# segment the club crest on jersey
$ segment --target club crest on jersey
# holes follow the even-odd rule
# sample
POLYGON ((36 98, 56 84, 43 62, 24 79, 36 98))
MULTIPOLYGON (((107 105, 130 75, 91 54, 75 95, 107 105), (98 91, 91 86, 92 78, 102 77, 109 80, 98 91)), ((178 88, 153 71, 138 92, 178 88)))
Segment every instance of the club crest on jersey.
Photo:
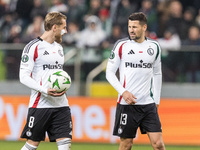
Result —
POLYGON ((150 49, 147 49, 147 53, 151 56, 154 54, 154 50, 152 48, 148 48, 150 49))
POLYGON ((110 57, 108 58, 113 59, 114 59, 115 56, 114 51, 112 51, 110 57))
POLYGON ((58 50, 59 55, 62 57, 64 56, 61 50, 58 50))
POLYGON ((28 55, 23 55, 21 60, 22 60, 23 63, 26 63, 29 59, 28 55))

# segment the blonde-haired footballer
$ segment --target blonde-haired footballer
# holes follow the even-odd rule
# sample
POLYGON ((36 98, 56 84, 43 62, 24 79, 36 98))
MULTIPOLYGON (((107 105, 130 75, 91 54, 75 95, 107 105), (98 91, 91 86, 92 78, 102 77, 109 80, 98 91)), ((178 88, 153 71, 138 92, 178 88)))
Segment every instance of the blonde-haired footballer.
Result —
POLYGON ((67 33, 66 26, 66 16, 61 13, 57 12, 51 12, 46 15, 44 23, 45 31, 41 36, 31 41, 25 46, 23 51, 22 56, 20 67, 20 82, 25 85, 31 89, 31 93, 28 112, 27 121, 20 138, 26 138, 27 140, 25 144, 21 150, 36 150, 40 142, 41 141, 45 140, 46 131, 51 142, 57 142, 58 150, 71 150, 72 127, 72 123, 71 114, 67 98, 64 91, 60 93, 55 92, 55 89, 48 88, 48 79, 49 75, 56 71, 63 70, 64 59, 63 48, 60 44, 62 41, 62 36, 67 33))

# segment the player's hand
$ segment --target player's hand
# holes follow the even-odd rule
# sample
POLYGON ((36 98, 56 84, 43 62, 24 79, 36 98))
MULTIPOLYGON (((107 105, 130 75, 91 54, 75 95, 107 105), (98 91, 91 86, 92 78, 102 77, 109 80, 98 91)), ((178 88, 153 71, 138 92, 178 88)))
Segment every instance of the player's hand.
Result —
POLYGON ((123 99, 125 100, 127 104, 132 105, 136 103, 137 103, 135 99, 137 99, 133 94, 128 91, 125 91, 122 95, 123 99))
POLYGON ((56 92, 56 89, 52 89, 50 87, 47 91, 48 95, 56 97, 61 96, 64 94, 65 94, 66 91, 60 92, 61 93, 56 92))

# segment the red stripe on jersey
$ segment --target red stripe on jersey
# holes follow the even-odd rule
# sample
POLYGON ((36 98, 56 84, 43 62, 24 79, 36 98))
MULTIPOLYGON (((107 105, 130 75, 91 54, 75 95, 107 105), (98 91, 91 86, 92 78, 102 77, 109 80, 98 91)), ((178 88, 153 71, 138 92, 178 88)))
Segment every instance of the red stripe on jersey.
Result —
MULTIPOLYGON (((39 101, 41 94, 40 92, 39 92, 34 103, 32 108, 36 108, 39 102, 39 101)), ((42 85, 42 79, 40 82, 40 85, 42 85)))
MULTIPOLYGON (((124 76, 124 82, 123 86, 125 89, 126 81, 126 76, 124 76)), ((120 103, 122 98, 122 96, 120 96, 118 103, 120 103)))
POLYGON ((122 97, 121 95, 118 102, 120 104, 122 97))
POLYGON ((120 46, 119 51, 119 56, 121 60, 122 54, 122 46, 127 42, 125 42, 120 46))
POLYGON ((37 52, 38 46, 38 44, 35 49, 34 56, 34 62, 38 56, 38 50, 37 52))
POLYGON ((33 105, 32 108, 36 108, 38 104, 41 94, 40 92, 39 92, 33 105))
POLYGON ((42 85, 42 80, 41 78, 40 85, 42 85))

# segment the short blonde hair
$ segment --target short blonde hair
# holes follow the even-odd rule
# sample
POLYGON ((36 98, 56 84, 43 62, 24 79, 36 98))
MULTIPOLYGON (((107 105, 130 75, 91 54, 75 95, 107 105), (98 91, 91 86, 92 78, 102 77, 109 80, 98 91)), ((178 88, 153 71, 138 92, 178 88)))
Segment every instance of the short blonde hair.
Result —
POLYGON ((52 26, 55 25, 62 25, 62 19, 66 20, 67 18, 65 15, 59 12, 51 12, 47 14, 45 18, 44 24, 44 28, 46 32, 47 31, 51 30, 52 26))

